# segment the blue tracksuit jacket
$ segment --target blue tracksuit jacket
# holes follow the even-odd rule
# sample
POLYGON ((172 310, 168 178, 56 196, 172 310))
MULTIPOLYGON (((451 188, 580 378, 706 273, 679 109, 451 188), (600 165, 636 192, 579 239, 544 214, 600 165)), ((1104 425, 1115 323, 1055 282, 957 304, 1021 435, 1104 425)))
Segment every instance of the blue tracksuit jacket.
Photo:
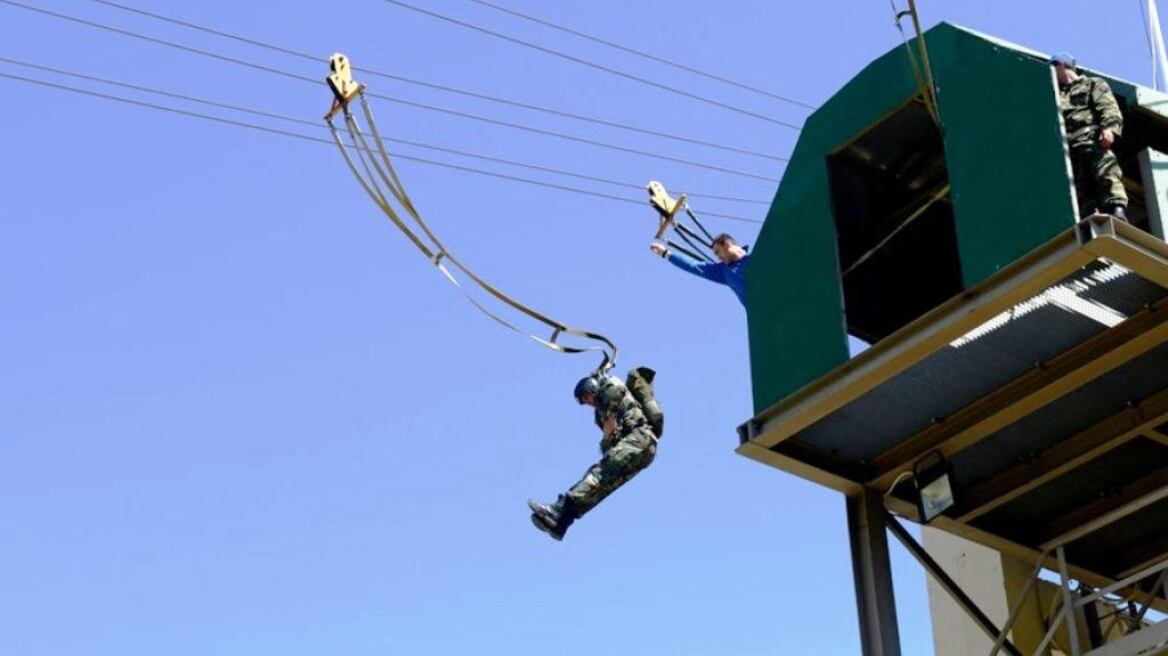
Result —
POLYGON ((745 278, 750 259, 750 254, 745 256, 733 264, 726 264, 719 261, 713 262, 698 262, 687 256, 671 251, 668 256, 668 260, 677 267, 692 274, 714 282, 726 285, 734 292, 744 307, 746 307, 746 297, 745 278))

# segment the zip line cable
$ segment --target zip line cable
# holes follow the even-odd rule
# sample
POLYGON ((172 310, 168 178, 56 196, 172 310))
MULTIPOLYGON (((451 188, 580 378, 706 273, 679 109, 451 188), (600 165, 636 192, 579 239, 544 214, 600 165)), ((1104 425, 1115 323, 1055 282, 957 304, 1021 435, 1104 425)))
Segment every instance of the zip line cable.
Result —
MULTIPOLYGON (((333 145, 333 141, 295 132, 182 109, 78 88, 56 83, 0 72, 0 77, 49 88, 141 107, 149 109, 258 131, 299 140, 333 145)), ((455 164, 406 155, 396 155, 399 159, 521 183, 640 206, 644 207, 644 202, 626 197, 501 173, 455 164)), ((744 223, 761 224, 761 220, 727 214, 705 213, 711 216, 744 223)))
MULTIPOLYGON (((138 91, 186 101, 318 128, 328 128, 320 122, 237 105, 125 82, 0 56, 1 62, 138 91)), ((388 138, 390 142, 476 159, 596 182, 624 188, 643 190, 643 184, 616 180, 503 158, 404 139, 388 138)), ((694 196, 715 200, 755 204, 768 204, 768 201, 690 192, 694 196)))
POLYGON ((511 36, 410 4, 401 0, 382 0, 383 2, 394 5, 497 38, 621 77, 681 96, 774 124, 797 130, 802 129, 798 125, 748 110, 720 101, 673 87, 633 74, 511 36))
POLYGON ((413 101, 404 100, 380 94, 368 93, 370 97, 427 110, 512 128, 581 143, 593 145, 613 150, 652 158, 762 181, 776 183, 780 181, 776 178, 760 175, 740 170, 662 154, 557 132, 509 122, 478 115, 442 108, 413 101))
MULTIPOLYGON (((778 182, 779 179, 730 168, 663 154, 516 123, 380 94, 370 94, 370 96, 403 105, 543 135, 661 160, 768 182, 778 182)), ((194 54, 317 85, 318 81, 312 78, 269 66, 262 65, 163 39, 48 10, 30 6, 13 0, 0 0, 0 4, 13 6, 56 18, 177 49, 194 54)))
POLYGON ((466 0, 549 28, 588 40, 693 74, 697 75, 808 109, 815 110, 815 106, 753 86, 683 64, 637 49, 617 43, 568 27, 483 0, 466 0))
MULTIPOLYGON (((642 134, 776 161, 788 161, 788 158, 740 147, 731 146, 642 127, 532 104, 445 85, 438 84, 367 68, 360 68, 361 72, 369 75, 500 104, 642 134)), ((319 63, 326 60, 308 53, 163 15, 109 0, 89 0, 95 3, 144 16, 276 52, 319 63)))
POLYGON ((360 173, 330 116, 327 120, 333 140, 346 164, 360 185, 384 214, 445 277, 483 314, 507 328, 529 338, 551 350, 566 354, 600 352, 604 356, 596 371, 602 373, 615 365, 618 350, 614 342, 599 333, 570 326, 515 300, 482 278, 452 254, 430 228, 406 192, 388 154, 364 94, 360 94, 362 110, 376 148, 371 147, 346 104, 344 114, 345 125, 355 154, 365 175, 360 173), (459 271, 485 292, 514 310, 552 329, 551 337, 545 339, 520 328, 486 307, 467 290, 451 272, 446 263, 459 271), (382 191, 382 185, 424 234, 428 244, 406 224, 382 191), (600 343, 595 346, 580 347, 563 345, 557 341, 563 334, 600 343))

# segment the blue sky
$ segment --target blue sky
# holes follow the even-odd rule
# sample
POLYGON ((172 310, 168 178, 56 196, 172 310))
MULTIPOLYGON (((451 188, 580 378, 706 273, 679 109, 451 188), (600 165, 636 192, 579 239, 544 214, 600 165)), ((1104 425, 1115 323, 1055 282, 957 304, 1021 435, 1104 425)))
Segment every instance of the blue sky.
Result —
MULTIPOLYGON (((683 276, 647 252, 655 220, 650 209, 402 161, 405 186, 454 252, 504 289, 565 321, 602 331, 620 342, 623 365, 651 364, 670 423, 655 464, 554 544, 531 527, 523 500, 555 497, 595 459, 597 436, 589 412, 571 402, 570 388, 595 360, 551 354, 479 317, 375 210, 331 148, 0 79, 5 168, 0 215, 0 653, 16 655, 466 654, 855 654, 859 651, 842 497, 734 455, 735 429, 751 413, 744 313, 728 290, 683 276)), ((327 57, 341 49, 363 67, 779 155, 791 152, 797 132, 540 54, 376 0, 179 3, 127 0, 135 6, 327 57)), ((556 3, 498 0, 508 6, 817 105, 899 39, 885 1, 556 3)), ((1 56, 316 120, 329 103, 326 90, 0 5, 1 56)), ((653 177, 676 189, 769 200, 776 184, 574 143, 373 100, 382 130, 394 136, 642 184, 653 177)), ((1137 1, 920 1, 926 26, 945 19, 1045 51, 1072 49, 1083 64, 1147 84, 1150 70, 1137 1)), ((416 0, 418 5, 798 124, 807 111, 653 64, 458 0, 416 0)), ((781 163, 510 109, 375 78, 364 79, 376 92, 779 178, 781 163)), ((32 4, 319 78, 324 67, 79 0, 27 0, 32 4)), ((932 653, 923 577, 893 544, 905 654, 932 653)), ((0 71, 138 98, 148 97, 0 63, 0 71)), ((766 205, 694 200, 697 209, 762 219, 766 205)), ((494 170, 643 199, 642 193, 489 165, 494 170)), ((710 218, 709 225, 752 241, 758 226, 710 218)), ((403 147, 395 151, 474 166, 484 164, 403 147)))

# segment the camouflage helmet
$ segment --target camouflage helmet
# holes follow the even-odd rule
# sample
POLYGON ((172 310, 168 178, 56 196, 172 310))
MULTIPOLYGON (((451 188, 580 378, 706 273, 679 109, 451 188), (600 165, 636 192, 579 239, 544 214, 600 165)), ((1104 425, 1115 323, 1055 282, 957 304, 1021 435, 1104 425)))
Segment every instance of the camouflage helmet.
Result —
POLYGON ((578 403, 582 405, 584 404, 583 394, 590 394, 595 395, 599 387, 599 383, 595 375, 590 375, 579 380, 574 389, 574 396, 578 403))

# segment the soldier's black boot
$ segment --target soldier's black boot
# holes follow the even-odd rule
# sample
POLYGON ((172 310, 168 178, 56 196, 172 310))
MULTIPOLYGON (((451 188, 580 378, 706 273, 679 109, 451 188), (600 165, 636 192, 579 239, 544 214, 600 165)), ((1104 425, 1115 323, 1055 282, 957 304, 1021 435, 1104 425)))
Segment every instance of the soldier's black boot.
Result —
POLYGON ((532 512, 532 521, 536 528, 547 533, 554 539, 558 541, 562 539, 568 528, 576 520, 576 514, 572 511, 570 500, 562 494, 554 505, 543 504, 533 500, 528 500, 528 505, 532 512))
POLYGON ((1117 219, 1126 223, 1128 222, 1128 220, 1125 207, 1121 205, 1112 205, 1109 209, 1108 213, 1117 219))

